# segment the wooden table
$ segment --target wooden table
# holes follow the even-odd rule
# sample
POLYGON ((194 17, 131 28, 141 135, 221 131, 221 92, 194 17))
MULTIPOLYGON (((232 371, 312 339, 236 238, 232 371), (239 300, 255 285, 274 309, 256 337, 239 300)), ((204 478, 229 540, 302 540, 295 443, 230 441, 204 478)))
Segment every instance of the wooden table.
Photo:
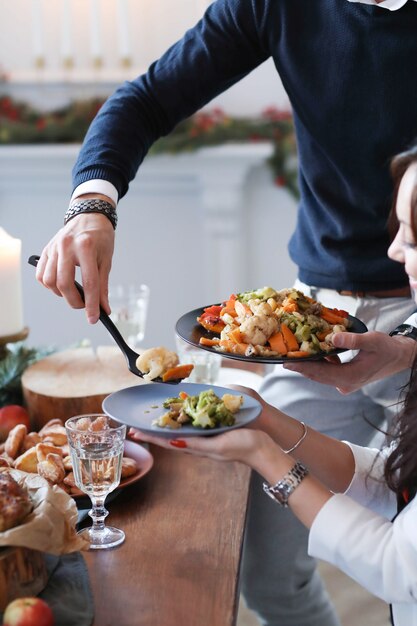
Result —
POLYGON ((121 546, 112 550, 85 553, 95 602, 95 626, 227 626, 236 624, 239 584, 239 573, 247 505, 250 470, 243 465, 222 463, 152 446, 155 463, 149 474, 135 484, 123 490, 109 506, 108 523, 122 528, 126 534, 126 542, 121 546))

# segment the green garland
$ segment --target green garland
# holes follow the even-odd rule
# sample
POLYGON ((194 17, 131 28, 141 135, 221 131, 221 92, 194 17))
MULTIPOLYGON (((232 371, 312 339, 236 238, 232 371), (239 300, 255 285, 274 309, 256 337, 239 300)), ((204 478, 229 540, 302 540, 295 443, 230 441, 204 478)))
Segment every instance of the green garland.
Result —
MULTIPOLYGON (((157 141, 151 148, 151 154, 190 152, 202 147, 218 145, 234 142, 252 142, 271 141, 275 150, 268 161, 272 169, 276 185, 287 188, 294 197, 298 198, 296 152, 296 145, 293 120, 290 112, 270 107, 258 117, 248 118, 231 117, 218 108, 208 112, 200 112, 179 123, 170 134, 157 141)), ((104 101, 96 99, 81 101, 75 101, 66 107, 52 112, 41 112, 24 103, 17 102, 4 95, 0 100, 0 145, 15 144, 36 144, 82 142, 90 124, 104 101)))
POLYGON ((55 351, 53 348, 35 349, 37 348, 29 348, 23 343, 20 342, 15 344, 8 344, 7 347, 0 360, 0 407, 12 404, 24 405, 21 378, 23 373, 27 367, 32 364, 55 351))

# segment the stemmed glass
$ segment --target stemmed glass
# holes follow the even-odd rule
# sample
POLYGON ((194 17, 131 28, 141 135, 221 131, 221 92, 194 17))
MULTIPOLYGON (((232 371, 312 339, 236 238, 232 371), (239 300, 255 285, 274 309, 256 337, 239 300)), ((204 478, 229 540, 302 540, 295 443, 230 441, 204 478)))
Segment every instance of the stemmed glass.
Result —
POLYGON ((145 335, 145 331, 150 291, 149 287, 145 283, 137 286, 132 285, 128 286, 120 285, 110 286, 109 293, 109 300, 111 308, 111 312, 110 317, 118 329, 129 345, 133 348, 142 342, 145 335))
POLYGON ((73 417, 67 420, 65 425, 69 443, 75 481, 78 488, 90 497, 92 504, 92 508, 89 513, 93 523, 91 527, 81 530, 79 534, 83 535, 90 541, 90 549, 102 549, 115 547, 123 542, 126 534, 121 530, 104 524, 108 513, 104 505, 107 495, 119 485, 121 476, 122 459, 124 450, 124 442, 126 435, 126 426, 118 424, 105 415, 101 414, 87 414, 73 417))

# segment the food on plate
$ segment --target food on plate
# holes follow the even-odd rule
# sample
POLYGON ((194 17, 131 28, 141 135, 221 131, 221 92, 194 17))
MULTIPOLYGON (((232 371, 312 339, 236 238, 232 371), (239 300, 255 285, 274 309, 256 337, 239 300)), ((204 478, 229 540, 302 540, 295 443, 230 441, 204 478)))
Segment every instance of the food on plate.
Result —
POLYGON ((237 413, 243 404, 243 396, 231 394, 224 394, 220 399, 211 388, 193 396, 181 391, 177 397, 167 398, 162 405, 169 410, 160 417, 152 422, 152 425, 174 429, 181 428, 184 424, 200 428, 204 428, 229 427, 235 425, 235 413, 237 413))
POLYGON ((127 478, 133 475, 137 472, 137 467, 136 462, 132 459, 127 457, 123 457, 122 459, 121 478, 127 478))
MULTIPOLYGON (((49 481, 49 483, 58 485, 72 496, 85 495, 76 487, 72 472, 72 465, 66 431, 63 421, 59 419, 53 419, 46 423, 38 433, 34 432, 28 433, 25 425, 19 424, 11 430, 3 446, 4 450, 0 454, 0 467, 8 467, 31 473, 37 473, 49 481)), ((98 416, 94 418, 89 417, 81 418, 77 423, 78 427, 87 432, 101 430, 109 428, 107 416, 98 416)), ((135 460, 124 456, 124 470, 122 469, 121 479, 134 475, 139 469, 135 460)))
POLYGON ((47 603, 39 597, 22 597, 14 600, 8 604, 5 610, 3 618, 3 626, 54 626, 55 622, 53 612, 47 603))
POLYGON ((270 287, 265 287, 260 289, 231 295, 229 299, 221 304, 206 307, 201 315, 196 320, 207 330, 220 336, 218 337, 200 337, 200 345, 212 347, 219 352, 236 354, 246 356, 301 358, 332 351, 334 347, 331 340, 333 333, 346 331, 349 327, 349 316, 347 311, 336 309, 330 309, 312 298, 293 288, 277 291, 270 287))
POLYGON ((29 414, 26 409, 19 405, 8 405, 0 408, 0 442, 5 441, 10 430, 19 424, 24 424, 29 430, 30 426, 29 414))
POLYGON ((20 524, 32 510, 32 504, 28 494, 15 480, 7 470, 0 471, 0 532, 10 529, 20 524))
POLYGON ((138 369, 145 373, 144 380, 151 381, 160 376, 164 382, 171 380, 187 378, 189 376, 194 366, 191 364, 179 364, 179 360, 178 356, 175 352, 171 351, 164 347, 156 347, 148 349, 141 353, 136 362, 138 369))

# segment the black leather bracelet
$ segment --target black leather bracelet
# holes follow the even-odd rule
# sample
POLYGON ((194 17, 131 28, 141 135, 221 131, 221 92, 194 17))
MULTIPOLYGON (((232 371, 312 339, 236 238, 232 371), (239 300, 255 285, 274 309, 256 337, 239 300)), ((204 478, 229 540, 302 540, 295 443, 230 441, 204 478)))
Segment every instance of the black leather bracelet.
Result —
POLYGON ((417 328, 411 325, 403 324, 401 324, 388 334, 391 336, 400 335, 405 337, 409 337, 417 341, 417 328))
POLYGON ((116 229, 118 217, 115 209, 112 204, 104 200, 91 198, 93 199, 86 199, 72 202, 65 213, 64 220, 64 225, 68 223, 74 217, 82 213, 99 213, 105 215, 110 221, 114 229, 116 229))

